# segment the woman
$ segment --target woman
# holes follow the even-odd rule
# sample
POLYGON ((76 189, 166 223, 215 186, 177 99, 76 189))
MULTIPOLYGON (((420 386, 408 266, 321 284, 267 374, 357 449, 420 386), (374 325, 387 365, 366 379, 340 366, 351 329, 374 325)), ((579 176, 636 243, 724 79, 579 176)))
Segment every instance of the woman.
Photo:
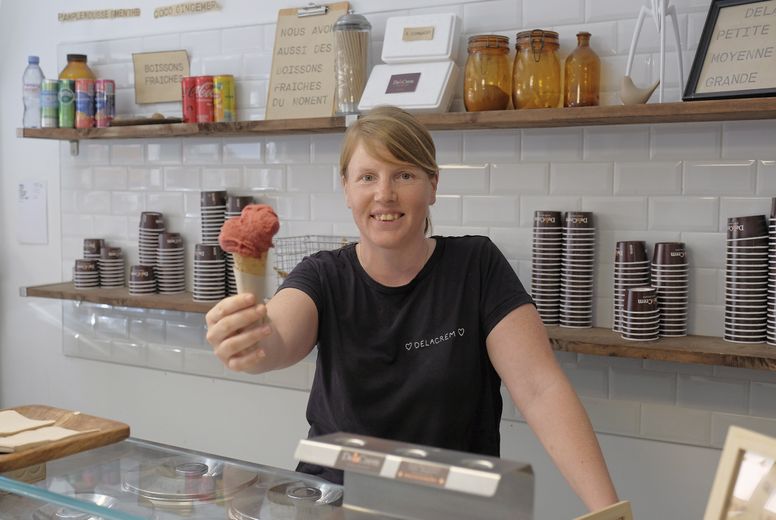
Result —
MULTIPOLYGON (((230 369, 255 373, 287 367, 303 359, 318 344, 317 366, 307 410, 311 436, 343 431, 494 456, 499 456, 502 379, 519 409, 570 484, 589 509, 595 510, 618 501, 586 412, 553 355, 543 324, 530 298, 500 251, 485 237, 429 237, 429 208, 434 204, 439 176, 432 136, 409 114, 394 107, 382 107, 359 119, 346 131, 339 165, 344 195, 360 233, 359 242, 336 251, 320 252, 302 261, 266 305, 256 303, 252 295, 237 295, 221 301, 207 315, 208 339, 219 359, 230 369)), ((342 482, 337 471, 300 463, 299 470, 342 482)))

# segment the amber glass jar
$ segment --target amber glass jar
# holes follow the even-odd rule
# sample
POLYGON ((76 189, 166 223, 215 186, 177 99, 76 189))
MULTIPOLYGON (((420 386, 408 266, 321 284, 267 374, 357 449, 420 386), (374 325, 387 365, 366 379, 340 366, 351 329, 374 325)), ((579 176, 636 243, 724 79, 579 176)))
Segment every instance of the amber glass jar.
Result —
POLYGON ((471 112, 478 111, 503 110, 508 107, 511 88, 510 81, 509 58, 509 40, 507 36, 493 35, 479 35, 468 38, 468 56, 465 68, 464 79, 464 103, 467 111, 471 112))
POLYGON ((560 63, 558 55, 559 42, 557 32, 538 30, 517 32, 516 52, 513 69, 512 94, 513 105, 516 109, 531 108, 547 108, 560 106, 561 98, 561 82, 560 63))
POLYGON ((87 56, 82 54, 68 54, 67 57, 68 62, 64 69, 59 73, 59 79, 95 79, 95 76, 87 64, 87 56))
POLYGON ((590 46, 590 32, 579 32, 577 35, 578 47, 567 56, 565 63, 565 73, 564 106, 568 107, 591 106, 599 106, 600 74, 600 58, 590 46))

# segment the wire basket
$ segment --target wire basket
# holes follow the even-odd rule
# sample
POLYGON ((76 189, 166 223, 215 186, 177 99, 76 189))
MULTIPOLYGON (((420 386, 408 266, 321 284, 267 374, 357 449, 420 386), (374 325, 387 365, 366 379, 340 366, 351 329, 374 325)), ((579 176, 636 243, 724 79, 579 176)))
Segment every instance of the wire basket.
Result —
POLYGON ((305 257, 320 251, 338 249, 350 243, 357 242, 357 237, 334 236, 318 235, 307 235, 305 236, 273 238, 274 245, 275 263, 274 268, 278 277, 278 283, 280 284, 296 266, 305 257))

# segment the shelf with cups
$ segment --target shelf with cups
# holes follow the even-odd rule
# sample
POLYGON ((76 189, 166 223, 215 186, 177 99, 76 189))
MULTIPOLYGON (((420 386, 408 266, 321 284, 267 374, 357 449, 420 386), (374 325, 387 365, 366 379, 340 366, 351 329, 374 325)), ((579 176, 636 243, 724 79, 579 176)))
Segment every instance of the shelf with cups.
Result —
POLYGON ((177 294, 130 294, 128 287, 77 289, 73 282, 60 283, 23 287, 19 290, 22 296, 69 300, 102 304, 113 306, 170 310, 185 312, 204 313, 208 312, 217 302, 202 302, 194 301, 191 292, 185 292, 177 294))
MULTIPOLYGON (((418 119, 430 130, 506 129, 614 125, 625 124, 648 124, 776 119, 776 98, 749 98, 742 99, 627 105, 492 111, 419 114, 418 119)), ((17 137, 60 140, 75 142, 82 140, 104 139, 212 137, 328 133, 344 132, 348 124, 345 117, 244 121, 225 123, 195 123, 153 124, 82 129, 48 128, 25 128, 17 130, 17 137)))
MULTIPOLYGON (((622 339, 620 334, 604 328, 580 328, 547 327, 547 331, 554 350, 590 355, 631 358, 683 363, 701 364, 776 371, 776 348, 763 344, 738 344, 727 342, 718 337, 700 336, 690 336, 666 338, 650 342, 635 342, 622 339)), ((172 310, 206 314, 217 302, 193 302, 191 293, 183 293, 176 295, 131 295, 127 288, 98 288, 86 290, 76 289, 71 282, 22 288, 22 296, 81 301, 116 306, 172 310)))

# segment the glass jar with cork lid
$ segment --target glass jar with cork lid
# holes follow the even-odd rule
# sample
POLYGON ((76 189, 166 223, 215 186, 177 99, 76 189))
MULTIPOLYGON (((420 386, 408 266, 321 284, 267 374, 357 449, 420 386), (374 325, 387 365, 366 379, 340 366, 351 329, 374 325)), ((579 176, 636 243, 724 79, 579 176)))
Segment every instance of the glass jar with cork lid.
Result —
POLYGON ((554 31, 536 29, 517 33, 516 52, 513 68, 512 95, 513 104, 516 109, 531 108, 550 108, 559 107, 561 100, 561 71, 558 53, 559 44, 558 33, 554 31))
POLYGON ((511 89, 510 69, 508 57, 509 51, 509 40, 507 36, 493 35, 478 35, 468 38, 468 57, 466 63, 464 75, 464 103, 467 111, 471 112, 495 110, 503 110, 508 108, 511 89))

